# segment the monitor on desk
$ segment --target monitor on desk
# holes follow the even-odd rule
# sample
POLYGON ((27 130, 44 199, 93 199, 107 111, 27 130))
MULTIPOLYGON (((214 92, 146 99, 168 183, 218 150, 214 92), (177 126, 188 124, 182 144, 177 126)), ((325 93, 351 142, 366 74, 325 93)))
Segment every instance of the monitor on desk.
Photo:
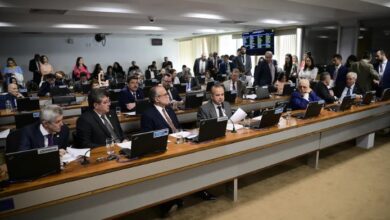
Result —
POLYGON ((262 87, 257 87, 256 90, 256 99, 266 99, 270 98, 270 94, 268 88, 268 86, 264 86, 262 87))
POLYGON ((50 96, 54 97, 55 96, 65 96, 71 94, 71 92, 67 86, 65 85, 59 85, 61 86, 57 86, 50 89, 50 96))
POLYGON ((226 128, 228 120, 228 118, 226 117, 219 117, 221 118, 216 118, 201 120, 199 123, 199 131, 198 136, 193 140, 196 142, 202 142, 212 140, 216 138, 217 138, 225 136, 226 132, 226 128))
POLYGON ((188 92, 186 93, 185 104, 185 109, 192 109, 197 108, 201 106, 203 101, 205 98, 205 92, 203 91, 199 91, 195 92, 188 92))
POLYGON ((154 153, 158 153, 165 152, 167 148, 167 146, 169 131, 168 129, 161 129, 163 130, 159 130, 141 133, 132 135, 131 140, 131 153, 130 158, 136 158, 145 155, 154 153))
POLYGON ((20 111, 28 111, 39 110, 40 108, 39 98, 37 97, 29 97, 25 98, 18 98, 17 101, 17 110, 20 111))
POLYGON ((76 97, 72 95, 66 95, 64 96, 53 96, 52 99, 52 104, 65 105, 77 104, 76 101, 76 97))
POLYGON ((230 103, 235 103, 237 96, 237 91, 225 91, 224 96, 225 97, 225 101, 229 102, 230 103))
POLYGON ((135 107, 136 115, 142 115, 148 108, 152 106, 152 105, 148 99, 145 99, 141 100, 136 100, 136 105, 135 107))
POLYGON ((256 120, 250 125, 252 128, 259 129, 273 126, 278 124, 281 116, 283 112, 283 108, 273 108, 275 109, 264 110, 262 113, 261 119, 260 120, 256 120))
POLYGON ((16 130, 24 127, 28 125, 36 122, 40 120, 40 112, 28 112, 24 113, 18 113, 14 115, 15 121, 16 130))
POLYGON ((383 91, 381 101, 385 101, 390 100, 390 88, 388 88, 383 91))
POLYGON ((188 84, 184 83, 179 83, 181 84, 174 84, 174 86, 177 90, 179 93, 185 93, 186 91, 186 85, 188 84))

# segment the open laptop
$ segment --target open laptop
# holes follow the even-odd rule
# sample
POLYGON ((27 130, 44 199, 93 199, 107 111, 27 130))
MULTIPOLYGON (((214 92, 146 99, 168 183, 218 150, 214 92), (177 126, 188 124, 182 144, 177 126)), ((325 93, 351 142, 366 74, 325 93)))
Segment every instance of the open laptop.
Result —
POLYGON ((151 104, 148 99, 143 99, 141 100, 136 100, 136 105, 135 107, 136 115, 142 115, 151 105, 151 104))
POLYGON ((14 115, 15 121, 16 130, 24 127, 28 125, 36 122, 40 120, 40 112, 28 112, 24 113, 19 113, 14 115))
POLYGON ((188 84, 184 83, 179 83, 181 84, 174 84, 174 87, 177 89, 178 93, 185 93, 186 91, 186 85, 188 84))
POLYGON ((119 97, 120 95, 121 89, 111 89, 113 90, 109 90, 109 95, 110 101, 119 101, 119 97))
POLYGON ((131 151, 130 155, 126 155, 130 158, 136 158, 145 155, 155 153, 165 152, 167 150, 167 146, 169 131, 168 129, 161 129, 163 130, 159 130, 141 133, 132 135, 131 140, 131 151))
POLYGON ((361 104, 360 102, 359 105, 367 105, 371 104, 372 99, 373 100, 375 93, 375 91, 370 91, 366 92, 363 96, 363 100, 362 98, 361 104))
POLYGON ((28 97, 26 98, 20 98, 16 99, 17 103, 17 107, 18 111, 28 111, 39 110, 40 108, 39 98, 37 97, 28 97))
POLYGON ((58 146, 53 146, 51 147, 41 148, 24 151, 9 153, 5 155, 9 178, 9 182, 30 181, 41 177, 60 172, 60 158, 58 146))
POLYGON ((65 96, 71 93, 71 92, 67 86, 65 85, 59 85, 61 86, 57 86, 50 89, 50 96, 65 96))
POLYGON ((192 139, 195 142, 202 142, 206 141, 225 136, 228 119, 227 117, 221 117, 219 118, 205 119, 200 121, 199 124, 199 129, 198 136, 192 139))
POLYGON ((284 101, 277 101, 274 106, 274 108, 283 108, 284 113, 289 105, 290 101, 288 100, 284 101))
POLYGON ((283 89, 283 93, 280 95, 285 96, 290 96, 295 90, 295 84, 292 84, 288 83, 284 85, 283 89))
POLYGON ((225 91, 224 95, 225 101, 229 102, 230 103, 235 103, 235 102, 237 95, 237 91, 225 91))
POLYGON ((256 99, 266 99, 270 98, 270 94, 268 88, 268 86, 262 86, 264 87, 260 87, 256 88, 256 97, 257 95, 256 99))
POLYGON ((76 97, 72 95, 67 95, 63 96, 53 96, 52 99, 52 104, 62 105, 66 105, 79 104, 76 101, 76 97))
POLYGON ((91 89, 91 85, 89 84, 82 84, 81 87, 81 92, 84 94, 88 94, 89 93, 91 89))
POLYGON ((345 111, 351 109, 351 108, 354 103, 355 97, 353 96, 345 96, 340 105, 336 105, 327 107, 326 109, 332 111, 338 112, 341 111, 345 111))
POLYGON ((320 114, 325 102, 322 100, 318 101, 310 102, 307 107, 305 112, 303 112, 292 114, 293 117, 296 117, 300 119, 305 119, 318 116, 320 114))
POLYGON ((205 95, 204 91, 199 92, 199 91, 197 92, 188 92, 186 93, 185 104, 185 109, 192 109, 197 108, 201 106, 203 101, 205 97, 205 95))
POLYGON ((390 88, 388 88, 383 91, 381 101, 386 101, 390 100, 390 88))
POLYGON ((281 116, 283 112, 283 108, 273 108, 275 109, 271 109, 263 111, 262 115, 261 120, 257 120, 253 123, 250 124, 251 128, 257 129, 264 128, 276 125, 278 124, 281 116))

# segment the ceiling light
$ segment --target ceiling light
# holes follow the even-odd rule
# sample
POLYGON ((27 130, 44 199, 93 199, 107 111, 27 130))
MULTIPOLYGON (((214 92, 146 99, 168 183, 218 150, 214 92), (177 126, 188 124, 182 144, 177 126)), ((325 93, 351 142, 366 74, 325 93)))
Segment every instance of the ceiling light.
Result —
POLYGON ((316 36, 321 39, 326 39, 330 37, 325 35, 319 35, 321 36, 316 36))
POLYGON ((282 21, 284 20, 268 19, 262 19, 264 20, 260 20, 260 22, 268 24, 293 24, 298 22, 296 21, 288 20, 282 21))
POLYGON ((358 38, 359 40, 364 39, 364 36, 359 36, 358 38))
POLYGON ((215 29, 201 29, 197 31, 200 31, 198 32, 207 33, 215 33, 218 31, 215 29))
POLYGON ((213 14, 197 13, 187 13, 182 16, 195 18, 210 19, 220 20, 225 19, 221 16, 213 14))
POLYGON ((324 28, 324 29, 333 30, 337 29, 337 27, 335 26, 327 26, 325 27, 324 28))
POLYGON ((370 3, 379 5, 387 7, 390 7, 390 1, 384 0, 360 0, 362 1, 370 3))
POLYGON ((156 31, 165 30, 165 28, 154 26, 134 26, 136 27, 132 27, 131 29, 138 30, 149 30, 156 31))
POLYGON ((358 29, 361 31, 367 31, 367 28, 362 27, 358 29))
POLYGON ((0 22, 0 27, 9 27, 16 26, 10 23, 4 22, 0 22))
POLYGON ((52 27, 57 28, 66 28, 73 29, 71 28, 76 29, 90 29, 99 28, 95 25, 79 24, 55 24, 57 25, 53 25, 52 27))
POLYGON ((135 11, 125 8, 107 7, 83 7, 78 10, 85 11, 97 12, 112 13, 136 13, 135 11))

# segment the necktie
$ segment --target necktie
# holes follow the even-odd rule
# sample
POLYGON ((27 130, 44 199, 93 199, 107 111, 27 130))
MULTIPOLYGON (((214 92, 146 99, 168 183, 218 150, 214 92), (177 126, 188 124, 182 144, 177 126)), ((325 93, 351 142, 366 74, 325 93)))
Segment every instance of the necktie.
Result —
POLYGON ((232 87, 235 92, 236 89, 235 82, 232 82, 232 87))
POLYGON ((382 64, 379 64, 379 72, 382 72, 383 70, 382 64))
POLYGON ((172 133, 176 133, 177 130, 168 114, 167 113, 164 107, 162 110, 162 111, 167 122, 172 131, 172 133))
POLYGON ((46 135, 46 136, 48 140, 48 147, 55 145, 54 144, 53 135, 51 134, 50 134, 46 135))
POLYGON ((169 100, 172 101, 173 99, 173 98, 170 88, 168 91, 169 96, 169 100))
POLYGON ((349 87, 348 88, 346 96, 350 96, 351 94, 350 93, 351 91, 349 87))
POLYGON ((334 72, 333 79, 335 81, 336 81, 338 72, 338 68, 337 66, 334 72))
POLYGON ((218 107, 218 112, 219 116, 217 117, 224 117, 222 109, 222 106, 218 106, 217 109, 218 107))
POLYGON ((242 56, 242 60, 244 67, 245 65, 245 56, 242 56))
POLYGON ((101 117, 101 118, 104 122, 105 127, 107 128, 112 138, 116 140, 118 139, 118 136, 113 129, 111 125, 108 121, 104 115, 102 116, 101 117))
POLYGON ((137 101, 137 99, 136 92, 132 92, 133 96, 135 101, 137 101))

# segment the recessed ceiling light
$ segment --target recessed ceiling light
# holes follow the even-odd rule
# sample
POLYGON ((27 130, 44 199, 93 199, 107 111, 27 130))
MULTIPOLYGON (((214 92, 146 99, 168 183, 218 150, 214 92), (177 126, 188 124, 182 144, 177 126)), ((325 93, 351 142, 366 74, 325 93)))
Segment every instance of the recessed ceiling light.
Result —
POLYGON ((213 14, 199 13, 186 13, 188 14, 184 14, 183 16, 188 17, 196 18, 209 19, 221 20, 225 19, 221 16, 213 14))
POLYGON ((325 35, 319 35, 321 36, 316 36, 321 39, 326 39, 330 37, 325 35))
POLYGON ((97 28, 99 27, 95 25, 79 24, 55 24, 57 25, 53 25, 52 27, 57 28, 66 28, 73 29, 71 28, 76 29, 92 29, 97 28))
POLYGON ((108 7, 83 7, 78 10, 85 11, 97 12, 112 13, 137 13, 133 10, 131 10, 127 8, 108 7))
POLYGON ((0 27, 12 27, 16 25, 10 23, 4 22, 0 22, 0 27))
POLYGON ((358 29, 361 31, 367 31, 367 28, 362 27, 358 29))
POLYGON ((260 20, 260 22, 268 24, 293 24, 298 22, 296 21, 288 20, 282 21, 284 20, 268 19, 262 19, 264 20, 260 20))
POLYGON ((324 28, 324 29, 333 30, 337 29, 337 27, 335 26, 327 26, 325 27, 324 28))
POLYGON ((154 26, 134 26, 136 27, 132 27, 131 29, 138 30, 149 30, 158 31, 165 30, 165 28, 154 26))
POLYGON ((215 33, 218 31, 215 29, 201 29, 197 31, 200 31, 198 32, 207 33, 215 33))

